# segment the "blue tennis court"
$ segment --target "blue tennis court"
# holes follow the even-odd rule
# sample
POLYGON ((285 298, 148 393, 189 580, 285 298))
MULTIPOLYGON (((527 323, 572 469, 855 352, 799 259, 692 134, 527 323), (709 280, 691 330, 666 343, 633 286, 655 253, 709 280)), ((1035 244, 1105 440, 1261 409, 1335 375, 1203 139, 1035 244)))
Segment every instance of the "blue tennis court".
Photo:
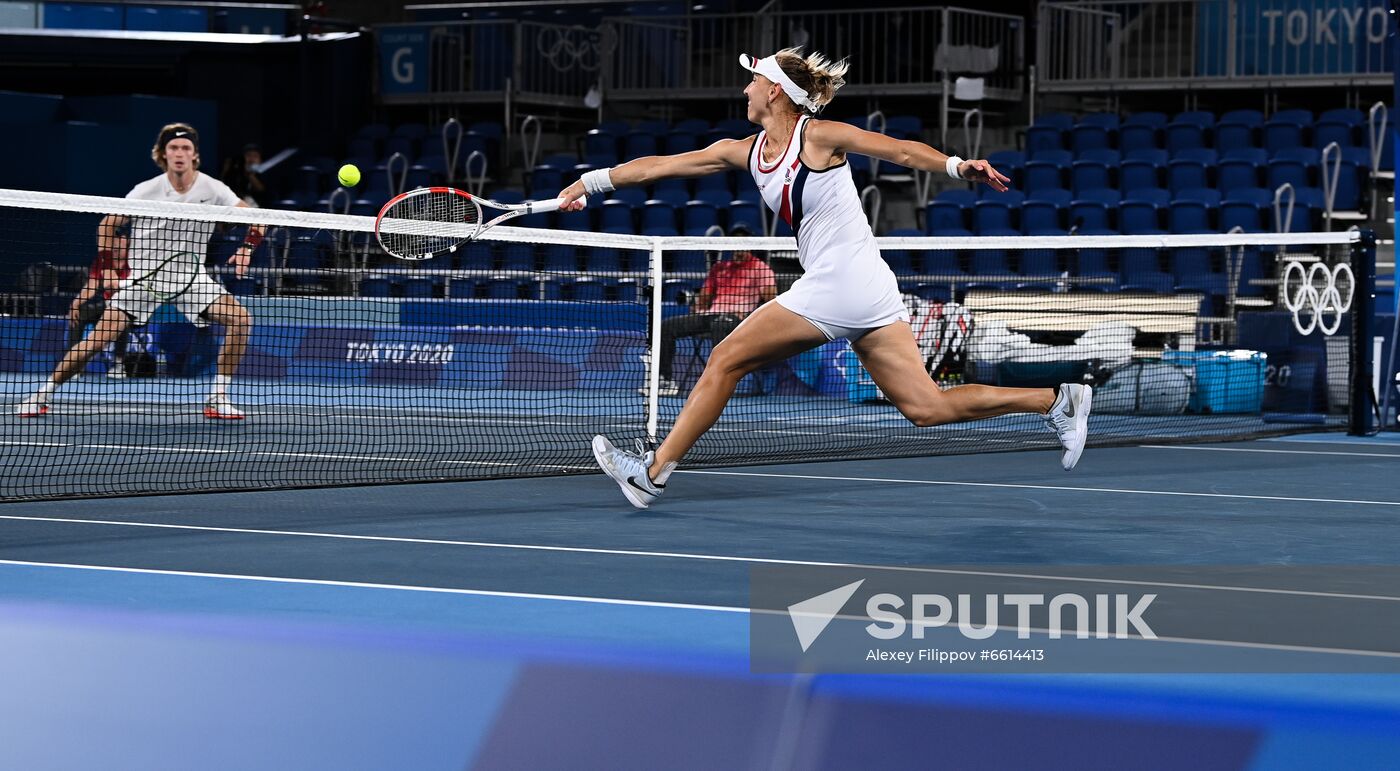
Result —
POLYGON ((679 474, 671 497, 646 512, 632 510, 602 474, 531 479, 10 504, 0 511, 0 602, 6 606, 4 641, 8 744, 24 757, 80 766, 147 747, 139 714, 160 713, 163 751, 211 769, 274 765, 308 752, 330 765, 440 767, 839 767, 876 748, 893 764, 917 763, 927 748, 888 744, 878 727, 933 731, 940 756, 956 767, 1102 767, 1103 750, 1133 757, 1133 768, 1239 768, 1392 768, 1400 756, 1392 726, 1400 714, 1400 681, 1392 675, 992 675, 877 677, 750 674, 747 652, 749 569, 756 565, 1018 565, 1030 573, 1057 565, 1397 564, 1391 477, 1400 452, 1395 440, 1321 434, 1232 443, 1089 450, 1078 472, 1066 476, 1047 452, 709 469, 679 474), (59 728, 117 707, 132 716, 128 730, 77 743, 63 741, 59 728), (994 724, 1021 739, 991 750, 973 736, 994 724), (564 737, 541 743, 542 726, 563 723, 564 737))

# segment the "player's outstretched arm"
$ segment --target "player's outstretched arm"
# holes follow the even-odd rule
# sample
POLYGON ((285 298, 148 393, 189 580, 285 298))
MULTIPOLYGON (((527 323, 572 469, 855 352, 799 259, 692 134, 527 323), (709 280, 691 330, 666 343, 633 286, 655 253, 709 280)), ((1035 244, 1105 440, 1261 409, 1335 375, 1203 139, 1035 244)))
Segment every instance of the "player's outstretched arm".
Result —
MULTIPOLYGON (((663 179, 697 177, 728 170, 745 168, 749 151, 754 141, 753 137, 739 140, 723 139, 703 149, 669 156, 646 156, 632 160, 607 170, 613 189, 629 186, 646 186, 663 179)), ((559 197, 565 199, 562 209, 572 211, 581 208, 575 202, 587 192, 582 178, 560 192, 559 197)))
MULTIPOLYGON (((867 131, 838 121, 813 121, 806 131, 806 141, 812 155, 856 153, 927 172, 947 173, 949 156, 921 142, 910 140, 899 140, 883 134, 867 131)), ((1007 191, 1010 179, 993 168, 986 160, 962 160, 957 166, 958 178, 985 183, 999 191, 1007 191)))

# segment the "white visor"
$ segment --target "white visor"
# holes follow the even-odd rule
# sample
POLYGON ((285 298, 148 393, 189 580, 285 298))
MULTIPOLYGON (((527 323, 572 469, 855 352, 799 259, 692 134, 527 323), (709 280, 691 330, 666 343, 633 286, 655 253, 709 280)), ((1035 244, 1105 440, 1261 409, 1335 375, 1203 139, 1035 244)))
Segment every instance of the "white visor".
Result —
POLYGON ((784 91, 794 103, 814 113, 818 111, 818 105, 785 74, 773 55, 759 59, 747 54, 740 54, 740 65, 749 71, 762 75, 771 81, 780 85, 784 91))

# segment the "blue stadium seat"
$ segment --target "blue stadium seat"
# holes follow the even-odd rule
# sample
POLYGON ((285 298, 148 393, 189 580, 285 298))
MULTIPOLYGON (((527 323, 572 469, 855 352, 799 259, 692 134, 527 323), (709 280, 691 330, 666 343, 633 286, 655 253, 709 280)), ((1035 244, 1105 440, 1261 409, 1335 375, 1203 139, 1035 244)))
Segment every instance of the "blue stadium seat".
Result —
POLYGON ((505 300, 521 299, 524 295, 526 283, 520 279, 506 276, 493 276, 480 283, 480 294, 484 299, 505 300))
POLYGON ((690 200, 683 209, 683 221, 682 234, 703 236, 709 228, 720 224, 718 209, 713 205, 697 200, 690 200))
POLYGON ((591 247, 583 250, 584 270, 588 272, 619 272, 627 270, 627 261, 625 252, 618 249, 603 247, 591 247))
POLYGON ((1134 151, 1126 155, 1119 168, 1119 189, 1126 194, 1137 189, 1159 187, 1164 180, 1167 158, 1166 151, 1151 149, 1134 151))
POLYGON ((1071 188, 1076 192, 1087 190, 1113 187, 1113 172, 1115 167, 1101 160, 1080 159, 1073 162, 1071 174, 1071 188))
POLYGON ((672 131, 665 136, 664 145, 664 153, 669 154, 678 154, 699 149, 700 145, 699 137, 693 133, 678 131, 672 131))
POLYGON ((533 197, 538 199, 541 195, 552 196, 564 187, 563 169, 552 165, 540 164, 531 171, 529 188, 533 197))
POLYGON ((673 131, 685 132, 695 134, 702 134, 711 129, 710 123, 704 119, 694 118, 689 118, 679 122, 673 127, 673 131))
POLYGON ((388 297, 392 296, 392 284, 388 278, 377 276, 369 276, 361 279, 358 291, 360 296, 367 297, 388 297))
MULTIPOLYGON (((930 250, 923 253, 922 257, 923 269, 926 274, 959 279, 966 276, 967 272, 963 267, 965 252, 958 250, 930 250)), ((969 238, 974 235, 971 231, 960 229, 948 229, 932 232, 932 236, 938 238, 969 238)))
MULTIPOLYGON (((1237 288, 1236 292, 1238 296, 1249 297, 1257 297, 1265 295, 1269 289, 1258 281, 1272 275, 1272 269, 1265 269, 1266 257, 1266 251, 1256 247, 1245 247, 1237 251, 1235 259, 1239 259, 1239 271, 1237 288)), ((1276 254, 1267 251, 1267 261, 1271 264, 1276 258, 1276 254)))
POLYGON ((1045 189, 1063 188, 1065 184, 1065 169, 1061 164, 1049 161, 1031 160, 1026 165, 1024 175, 1024 190, 1028 193, 1033 193, 1038 190, 1045 189))
POLYGON ((1284 184, 1292 184, 1295 188, 1310 186, 1317 177, 1319 154, 1317 150, 1307 147, 1297 146, 1278 150, 1273 153, 1268 165, 1268 186, 1275 189, 1284 184))
POLYGON ((1071 129, 1075 122, 1073 116, 1066 113, 1044 113, 1036 117, 1032 125, 1053 127, 1063 131, 1067 131, 1071 129))
MULTIPOLYGON (((1019 282, 1012 277, 1013 273, 1006 250, 998 249, 974 249, 969 258, 970 273, 975 277, 1007 276, 1009 278, 998 278, 983 282, 978 282, 980 286, 1003 288, 1012 288, 1019 282)), ((978 235, 1004 237, 1013 237, 1022 235, 1017 231, 1004 229, 992 229, 978 235)))
POLYGON ((612 200, 604 200, 598 216, 598 228, 605 232, 616 232, 616 234, 636 235, 637 229, 636 218, 633 217, 633 209, 628 201, 612 200))
MULTIPOLYGON (((1049 249, 1030 249, 1017 252, 1018 272, 1029 278, 1058 277, 1066 271, 1061 264, 1059 250, 1049 249)), ((1055 227, 1026 233, 1031 236, 1063 236, 1067 232, 1055 227)), ((1035 282, 1032 286, 1047 288, 1051 285, 1043 282, 1035 282)))
MULTIPOLYGON (((1075 249, 1068 259, 1074 275, 1087 278, 1112 279, 1112 283, 1106 285, 1098 284, 1092 285, 1107 288, 1116 288, 1119 275, 1112 265, 1111 250, 1097 247, 1075 249)), ((1080 234, 1087 236, 1117 236, 1119 232, 1109 229, 1081 229, 1080 234)))
POLYGON ((1321 150, 1333 142, 1342 147, 1356 146, 1357 126, 1353 124, 1335 120, 1320 120, 1313 126, 1313 145, 1316 149, 1321 150))
POLYGON ((587 132, 584 137, 584 149, 585 155, 595 155, 616 158, 618 154, 619 143, 617 135, 597 129, 593 129, 587 132))
POLYGON ((991 199, 982 199, 977 202, 973 210, 973 216, 974 230, 980 235, 988 235, 995 231, 1010 231, 1015 230, 1013 222, 1013 211, 1019 208, 1019 204, 1013 205, 1006 201, 991 199))
POLYGON ((733 196, 727 188, 706 188, 702 186, 697 189, 693 200, 697 200, 715 207, 717 211, 727 212, 733 196))
POLYGON ((553 153, 542 158, 537 165, 553 166, 562 170, 572 169, 578 162, 577 156, 569 153, 553 153))
POLYGON ((673 225, 654 225, 649 227, 644 226, 641 230, 641 235, 653 237, 675 237, 680 235, 679 230, 673 225))
MULTIPOLYGON (((922 272, 912 253, 908 250, 900 249, 881 249, 881 256, 897 276, 913 275, 922 272)), ((884 234, 890 237, 920 237, 925 234, 915 229, 896 229, 884 234)))
POLYGON ((617 136, 622 136, 632 130, 632 126, 625 121, 602 121, 596 126, 596 130, 605 133, 610 133, 617 136))
POLYGON ((1217 190, 1206 188, 1187 188, 1175 192, 1175 198, 1170 204, 1168 213, 1169 231, 1173 233, 1203 233, 1214 232, 1213 218, 1220 205, 1221 195, 1217 190))
POLYGON ((722 131, 733 138, 743 138, 757 133, 757 127, 745 119, 735 118, 719 120, 715 124, 715 129, 722 131))
POLYGON ((1174 192, 1184 189, 1210 187, 1209 173, 1211 169, 1217 164, 1216 151, 1206 148, 1190 148, 1182 150, 1173 156, 1169 162, 1167 171, 1168 189, 1174 192))
POLYGON ((566 283, 565 293, 573 302, 606 302, 608 293, 605 283, 595 278, 580 277, 566 283))
POLYGON ((729 225, 731 229, 741 224, 749 228, 751 232, 758 234, 763 233, 762 224, 762 217, 759 210, 760 204, 751 201, 737 200, 730 202, 729 217, 729 225))
POLYGON ((643 207, 640 228, 644 234, 650 230, 665 228, 675 229, 676 223, 676 207, 669 202, 653 199, 647 201, 643 207))
POLYGON ((1236 148, 1225 153, 1217 166, 1217 188, 1224 194, 1237 189, 1258 187, 1261 180, 1261 172, 1266 160, 1266 153, 1260 148, 1236 148))
MULTIPOLYGON (((1360 148, 1352 147, 1345 147, 1340 150, 1340 157, 1333 208, 1338 211, 1358 211, 1361 203, 1361 187, 1364 174, 1368 174, 1369 152, 1360 148)), ((1331 174, 1330 169, 1322 169, 1324 173, 1331 174)))
POLYGON ((417 143, 407 137, 395 136, 391 136, 386 142, 384 151, 387 157, 397 153, 403 155, 405 158, 411 161, 417 157, 417 143))
POLYGON ((923 124, 921 118, 911 115, 897 115, 887 118, 886 129, 887 134, 902 139, 919 139, 923 131, 923 124))
POLYGON ((534 271, 537 267, 537 257, 534 245, 526 243, 505 243, 500 245, 496 269, 506 271, 534 271))
POLYGON ((1185 247, 1171 250, 1170 258, 1176 291, 1198 291, 1210 295, 1226 295, 1228 284, 1228 277, 1213 264, 1209 249, 1197 247, 1185 247))
POLYGON ((679 302, 684 295, 693 295, 703 283, 692 279, 666 279, 662 285, 662 294, 663 302, 675 304, 679 302))
POLYGON ((1119 150, 1125 155, 1134 151, 1161 148, 1160 136, 1168 121, 1167 115, 1159 112, 1142 112, 1128 116, 1122 123, 1119 129, 1119 150))
POLYGON ((1119 216, 1120 228, 1125 234, 1140 235, 1159 234, 1163 232, 1161 228, 1161 210, 1169 206, 1170 196, 1168 191, 1158 188, 1140 188, 1126 193, 1119 207, 1119 216))
POLYGON ((1177 114, 1165 129, 1165 148, 1173 157, 1182 150, 1209 147, 1208 134, 1213 129, 1215 121, 1212 113, 1201 111, 1189 111, 1177 114))
POLYGON ((1264 122, 1262 113, 1256 110, 1234 110, 1224 114, 1215 129, 1215 149, 1223 155, 1234 150, 1257 147, 1259 140, 1259 133, 1264 122))
POLYGON ((699 193, 708 192, 723 192, 725 205, 733 198, 732 193, 733 189, 730 183, 728 172, 722 172, 702 176, 696 179, 696 198, 703 200, 699 193))
POLYGON ((1071 201, 1068 212, 1068 222, 1071 228, 1080 233, 1097 230, 1106 230, 1113 227, 1121 197, 1117 190, 1109 188, 1084 190, 1071 201))
POLYGON ((399 293, 401 297, 416 299, 434 298, 436 287, 433 279, 426 277, 407 277, 399 280, 399 293))
MULTIPOLYGON (((933 201, 929 202, 926 211, 926 230, 930 233, 940 229, 959 228, 966 228, 970 222, 970 215, 973 205, 960 199, 945 199, 941 195, 933 201)), ((957 191, 970 193, 971 191, 957 191)))
POLYGON ((566 244, 545 245, 542 259, 541 270, 557 273, 571 273, 578 270, 578 260, 576 251, 574 246, 566 244))
POLYGON ((668 273, 689 273, 702 275, 706 273, 709 268, 705 252, 697 250, 683 250, 681 251, 665 252, 663 258, 663 270, 668 273))
POLYGON ((1291 220, 1289 219, 1288 200, 1286 194, 1280 201, 1279 211, 1273 222, 1277 230, 1281 224, 1285 229, 1281 232, 1304 232, 1316 230, 1320 220, 1320 213, 1325 203, 1321 189, 1305 187, 1294 187, 1294 203, 1291 220))
POLYGON ((1220 229, 1224 232, 1229 232, 1237 226, 1246 232, 1264 232, 1266 228, 1266 214, 1272 205, 1273 195, 1268 191, 1261 188, 1236 188, 1225 194, 1220 207, 1219 218, 1220 229))
POLYGON ((1026 160, 1025 154, 1018 151, 1006 150, 994 152, 988 155, 987 160, 995 168, 1013 180, 1013 187, 1023 187, 1022 174, 1026 160))
POLYGON ((1046 231, 1062 229, 1066 211, 1072 199, 1070 191, 1062 189, 1045 189, 1029 195, 1021 207, 1021 229, 1026 235, 1042 234, 1046 231))
POLYGON ((1026 141, 1026 151, 1029 158, 1034 159, 1043 152, 1064 150, 1063 131, 1057 128, 1049 126, 1032 126, 1027 130, 1026 141))
POLYGON ((1077 155, 1089 150, 1112 148, 1112 137, 1115 132, 1106 126, 1081 123, 1073 128, 1070 135, 1070 149, 1077 155))
POLYGON ((487 198, 502 203, 506 203, 517 204, 526 201, 523 191, 503 188, 490 191, 487 198))
POLYGON ((1275 155, 1281 150, 1301 147, 1305 146, 1305 129, 1310 127, 1313 119, 1311 113, 1305 110, 1284 110, 1275 114, 1263 127, 1263 147, 1271 155, 1275 155))
POLYGON ((687 180, 674 178, 663 180, 653 185, 650 195, 650 199, 663 201, 677 208, 683 207, 691 198, 688 187, 687 180))
POLYGON ((637 187, 626 187, 615 190, 608 194, 610 200, 616 200, 626 202, 634 208, 639 208, 649 199, 644 189, 637 187))
POLYGON ((459 250, 460 264, 463 269, 480 270, 494 269, 495 259, 494 251, 490 242, 479 241, 469 243, 459 250))
POLYGON ((1175 285, 1175 279, 1171 274, 1162 270, 1158 250, 1149 248, 1124 248, 1119 256, 1120 264, 1120 279, 1123 289, 1129 291, 1140 291, 1158 293, 1170 293, 1175 285))
POLYGON ((624 148, 621 156, 629 160, 644 156, 658 155, 658 138, 656 134, 640 131, 631 131, 624 138, 624 148))

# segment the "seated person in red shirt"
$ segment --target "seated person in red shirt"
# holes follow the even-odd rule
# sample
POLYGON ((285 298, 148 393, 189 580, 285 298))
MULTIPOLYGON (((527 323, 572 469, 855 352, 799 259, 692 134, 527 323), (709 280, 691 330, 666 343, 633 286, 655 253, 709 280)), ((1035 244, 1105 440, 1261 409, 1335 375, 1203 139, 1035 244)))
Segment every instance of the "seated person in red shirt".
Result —
MULTIPOLYGON (((125 237, 118 235, 113 239, 117 248, 110 250, 100 250, 97 257, 90 267, 87 280, 70 307, 69 316, 68 348, 72 347, 82 340, 87 326, 96 324, 105 311, 107 301, 130 272, 125 253, 125 237)), ((130 333, 123 333, 113 343, 112 364, 107 373, 109 377, 120 378, 125 376, 123 362, 130 333)))
MULTIPOLYGON (((776 284, 773 270, 750 251, 721 252, 721 257, 710 268, 702 288, 692 301, 690 313, 674 316, 661 323, 659 396, 677 396, 680 390, 672 378, 677 338, 707 335, 716 345, 735 329, 747 315, 776 296, 776 284)), ((751 236, 749 229, 741 224, 731 230, 731 236, 751 236)))

